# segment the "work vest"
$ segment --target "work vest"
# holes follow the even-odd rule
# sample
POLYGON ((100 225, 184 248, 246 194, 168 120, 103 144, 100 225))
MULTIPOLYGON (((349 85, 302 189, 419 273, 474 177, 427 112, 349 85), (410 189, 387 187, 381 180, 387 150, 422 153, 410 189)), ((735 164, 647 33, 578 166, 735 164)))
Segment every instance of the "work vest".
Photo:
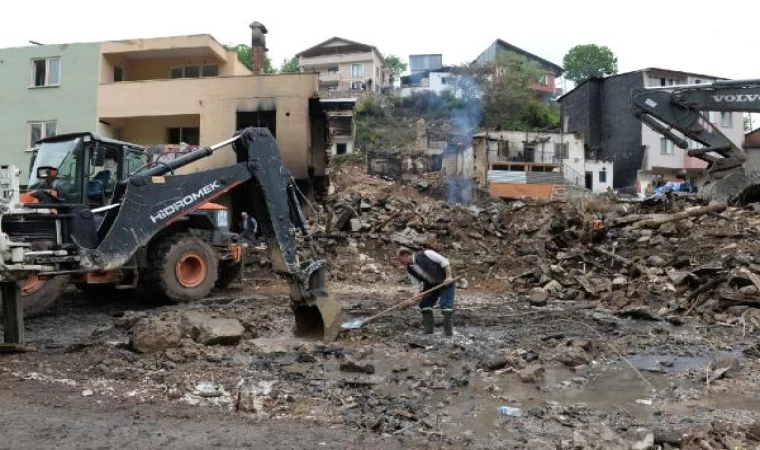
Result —
POLYGON ((414 264, 406 267, 407 272, 416 279, 423 283, 424 286, 429 287, 435 286, 443 282, 446 278, 445 270, 437 263, 433 261, 424 254, 424 250, 414 254, 414 264), (424 273, 420 274, 412 267, 415 266, 424 273))

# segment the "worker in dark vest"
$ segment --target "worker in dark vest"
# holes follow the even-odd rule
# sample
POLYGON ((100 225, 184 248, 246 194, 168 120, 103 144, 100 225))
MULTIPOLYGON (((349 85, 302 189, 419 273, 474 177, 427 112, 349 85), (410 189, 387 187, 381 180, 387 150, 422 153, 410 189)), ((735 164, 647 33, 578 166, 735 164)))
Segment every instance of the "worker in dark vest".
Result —
POLYGON ((396 254, 397 261, 405 267, 410 280, 415 287, 418 293, 426 291, 441 284, 447 285, 426 295, 420 300, 419 305, 422 315, 422 321, 425 334, 432 334, 434 327, 433 308, 438 302, 444 318, 444 335, 453 336, 453 314, 455 298, 455 287, 450 263, 448 259, 432 250, 426 250, 414 252, 408 248, 401 247, 396 254))

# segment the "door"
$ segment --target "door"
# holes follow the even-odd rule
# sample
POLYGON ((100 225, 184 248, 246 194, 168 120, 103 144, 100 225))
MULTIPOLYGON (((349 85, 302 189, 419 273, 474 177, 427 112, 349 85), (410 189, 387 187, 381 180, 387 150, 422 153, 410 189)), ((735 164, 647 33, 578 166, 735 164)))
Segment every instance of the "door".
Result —
POLYGON ((585 172, 585 187, 590 190, 593 190, 593 172, 585 172))

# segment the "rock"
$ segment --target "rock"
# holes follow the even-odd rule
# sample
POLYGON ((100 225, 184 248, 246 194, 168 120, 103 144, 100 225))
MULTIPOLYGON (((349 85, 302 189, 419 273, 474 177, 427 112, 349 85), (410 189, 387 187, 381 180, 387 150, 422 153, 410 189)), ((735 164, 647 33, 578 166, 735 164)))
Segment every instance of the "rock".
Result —
POLYGON ((245 330, 239 320, 235 319, 210 319, 198 327, 198 333, 194 336, 194 340, 199 343, 206 345, 237 345, 241 338, 245 330))
POLYGON ((257 380, 249 378, 241 380, 238 384, 238 390, 236 409, 239 411, 251 413, 261 413, 268 407, 274 406, 275 401, 272 397, 273 387, 278 381, 257 380))
POLYGON ((493 371, 502 369, 508 365, 510 361, 503 356, 494 356, 484 360, 480 361, 478 364, 478 368, 488 371, 493 371))
POLYGON ((664 244, 665 244, 666 240, 663 236, 653 236, 649 241, 648 245, 651 247, 658 247, 664 244))
POLYGON ((591 362, 592 359, 588 353, 579 347, 574 346, 566 349, 562 349, 560 353, 557 356, 557 360, 569 367, 575 367, 581 365, 585 365, 591 362))
POLYGON ((654 433, 654 443, 656 444, 663 445, 665 444, 681 448, 684 438, 684 433, 680 431, 676 430, 656 430, 654 433))
POLYGON ((134 350, 141 353, 150 353, 162 351, 171 348, 175 348, 179 346, 182 336, 180 321, 176 319, 154 317, 139 319, 132 328, 132 336, 131 345, 134 350))
POLYGON ((675 271, 671 271, 666 273, 666 274, 673 284, 677 286, 682 284, 688 275, 688 272, 675 271))
POLYGON ((340 370, 344 372, 373 374, 375 372, 375 368, 373 364, 369 363, 359 363, 350 359, 345 359, 340 365, 340 370))
POLYGON ((364 211, 368 211, 372 209, 372 206, 368 203, 366 201, 362 200, 360 203, 360 207, 359 205, 360 210, 364 211))
POLYGON ((519 377, 522 382, 531 383, 537 383, 544 379, 545 374, 545 370, 543 366, 537 365, 531 365, 526 368, 518 373, 519 377))
POLYGON ((746 295, 754 295, 758 293, 758 289, 756 287, 752 285, 748 285, 743 287, 739 289, 739 292, 746 295))
POLYGON ((648 257, 646 261, 648 266, 655 267, 661 267, 663 266, 668 262, 661 257, 656 255, 655 255, 651 255, 653 256, 648 257))
POLYGON ((165 357, 170 361, 176 363, 184 363, 186 360, 185 356, 183 355, 181 351, 174 349, 170 349, 165 352, 165 357))
POLYGON ((93 391, 90 389, 86 389, 82 391, 81 394, 82 397, 88 397, 94 395, 93 391))
POLYGON ((531 305, 536 306, 546 306, 548 303, 548 299, 549 295, 546 291, 541 288, 534 288, 529 295, 529 301, 531 305))
POLYGON ((659 229, 659 233, 663 236, 674 236, 678 234, 678 229, 676 224, 672 222, 662 224, 659 229))
POLYGON ((596 449, 601 450, 629 450, 629 444, 619 436, 606 425, 602 423, 594 423, 585 428, 575 430, 573 436, 573 448, 588 450, 596 449))
POLYGON ((353 218, 355 219, 350 219, 349 223, 351 232, 359 232, 362 228, 362 223, 359 219, 353 218))
POLYGON ((213 363, 220 363, 223 359, 222 355, 216 354, 210 354, 206 355, 206 361, 213 363))
POLYGON ((741 364, 737 357, 730 353, 726 352, 720 352, 715 355, 710 363, 710 369, 712 369, 709 378, 711 382, 725 377, 729 378, 741 369, 741 364))
POLYGON ((526 443, 525 450, 554 450, 556 447, 548 442, 537 439, 531 439, 526 443))
POLYGON ((636 435, 636 440, 630 445, 630 450, 651 450, 655 447, 655 442, 654 433, 646 431, 647 430, 637 430, 636 435))
POLYGON ((627 286, 628 280, 624 277, 617 277, 615 278, 614 278, 612 283, 613 287, 613 291, 614 290, 622 289, 626 284, 627 286))
POLYGON ((558 281, 554 280, 552 280, 543 287, 543 290, 551 295, 556 295, 563 291, 563 287, 558 281))

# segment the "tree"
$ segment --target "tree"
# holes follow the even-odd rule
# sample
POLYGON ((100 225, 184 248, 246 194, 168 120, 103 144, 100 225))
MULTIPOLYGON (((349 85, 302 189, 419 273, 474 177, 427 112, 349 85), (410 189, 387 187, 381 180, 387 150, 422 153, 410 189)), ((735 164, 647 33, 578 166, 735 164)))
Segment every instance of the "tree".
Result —
POLYGON ((280 69, 280 73, 293 73, 300 72, 300 65, 298 56, 294 56, 290 59, 284 59, 280 69))
MULTIPOLYGON (((227 45, 223 46, 228 50, 236 51, 237 55, 239 61, 250 70, 253 71, 253 68, 250 50, 251 50, 250 46, 243 44, 236 45, 227 45)), ((264 73, 275 73, 278 71, 272 65, 271 61, 265 53, 264 58, 264 73)))
POLYGON ((598 46, 594 44, 588 44, 586 45, 577 45, 570 49, 564 58, 563 62, 565 70, 565 77, 570 80, 579 83, 591 77, 600 77, 617 74, 618 70, 617 65, 617 58, 609 48, 605 46, 598 46))
POLYGON ((392 85, 395 81, 400 79, 402 73, 403 73, 407 70, 408 66, 406 63, 402 62, 400 58, 394 55, 389 55, 385 57, 386 66, 390 69, 390 82, 392 85))

